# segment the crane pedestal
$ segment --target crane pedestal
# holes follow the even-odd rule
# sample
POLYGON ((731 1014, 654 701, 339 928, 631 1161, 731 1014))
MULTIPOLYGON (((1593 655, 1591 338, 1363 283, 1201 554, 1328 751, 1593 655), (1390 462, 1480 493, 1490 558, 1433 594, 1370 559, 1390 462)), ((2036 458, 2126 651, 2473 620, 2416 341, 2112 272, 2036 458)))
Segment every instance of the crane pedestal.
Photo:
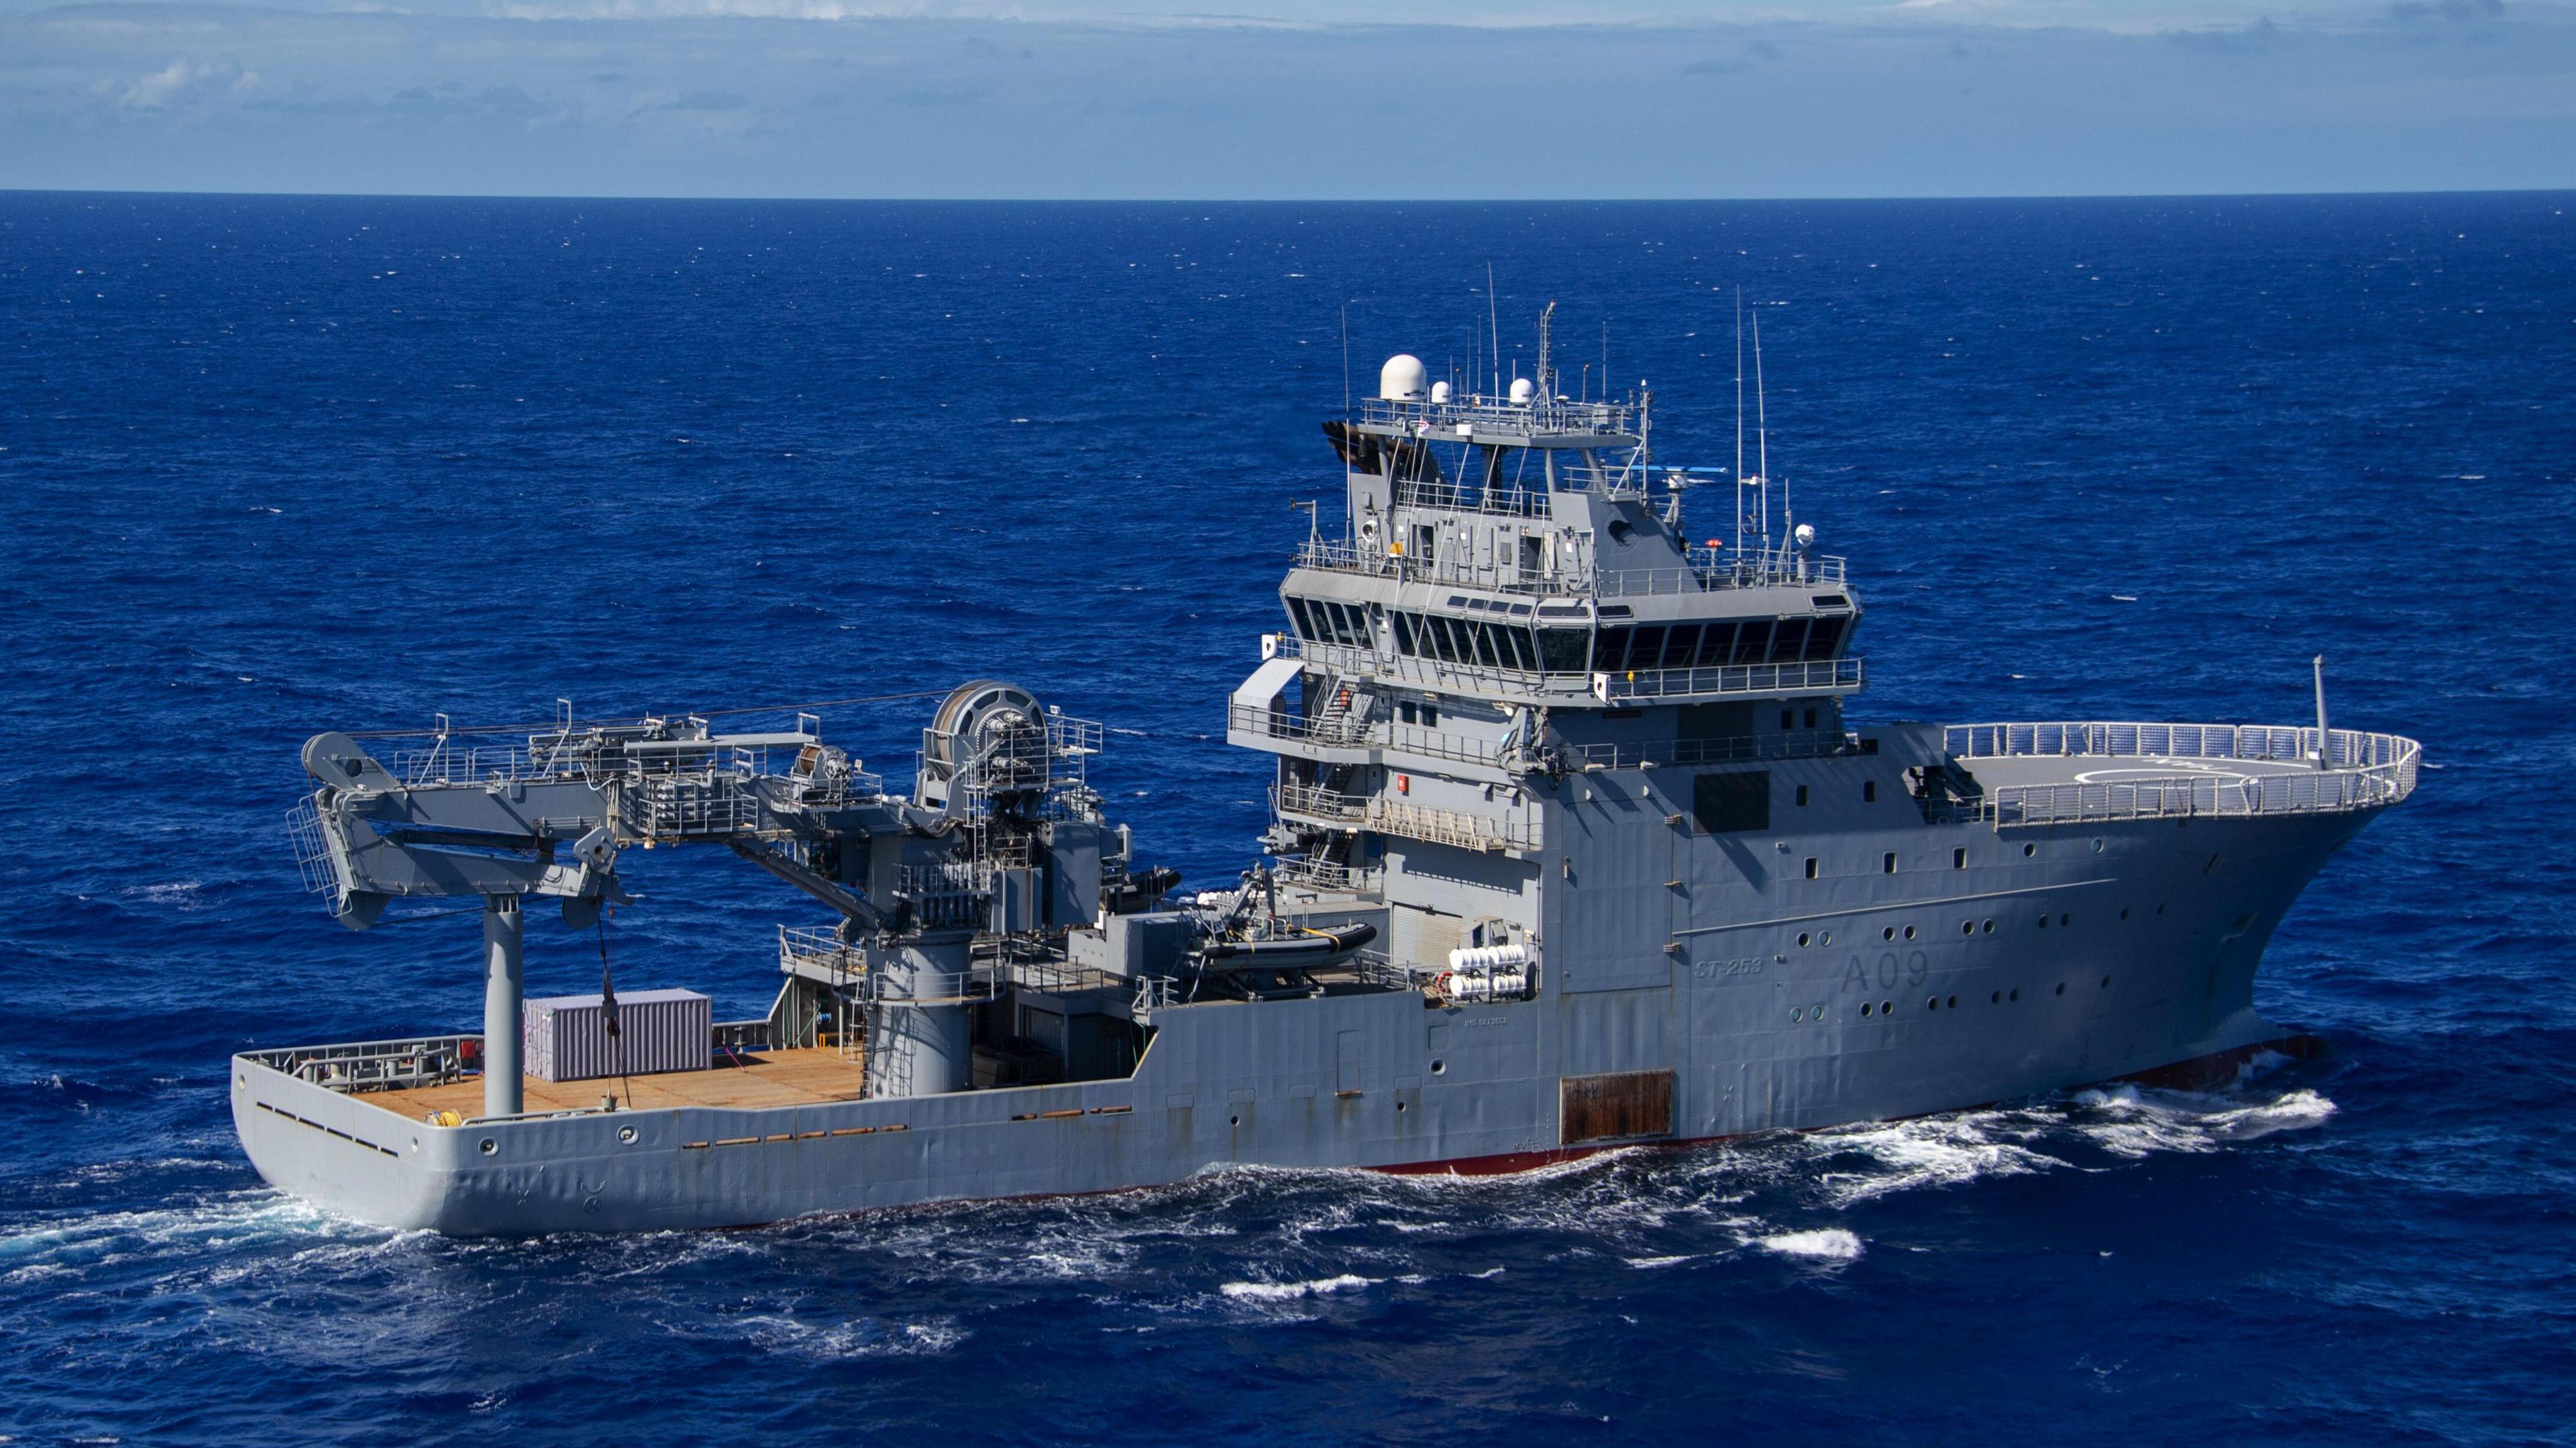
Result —
POLYGON ((486 1116, 510 1116, 523 1112, 522 1024, 524 919, 517 895, 487 895, 483 919, 486 966, 483 1050, 486 1116))

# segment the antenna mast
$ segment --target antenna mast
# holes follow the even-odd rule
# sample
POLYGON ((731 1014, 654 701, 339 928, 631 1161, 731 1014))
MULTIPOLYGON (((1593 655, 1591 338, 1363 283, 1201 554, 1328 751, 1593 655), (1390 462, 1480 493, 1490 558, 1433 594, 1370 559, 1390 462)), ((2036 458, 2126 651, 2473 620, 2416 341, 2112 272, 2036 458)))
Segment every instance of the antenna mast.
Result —
POLYGON ((1495 294, 1492 264, 1488 261, 1488 279, 1489 325, 1491 329, 1492 361, 1494 372, 1494 394, 1498 399, 1504 396, 1500 367, 1498 313, 1498 305, 1495 294))
POLYGON ((1735 547, 1740 558, 1745 537, 1744 500, 1744 437, 1742 407, 1743 356, 1743 313, 1740 286, 1735 295, 1735 444, 1734 481, 1736 487, 1735 510, 1735 547))
POLYGON ((1551 349, 1552 315, 1556 305, 1552 299, 1543 310, 1539 323, 1539 345, 1536 382, 1540 401, 1544 403, 1552 400, 1555 394, 1555 384, 1552 376, 1551 349))
POLYGON ((1768 554, 1773 549, 1769 527, 1768 494, 1770 478, 1767 462, 1767 406, 1765 400, 1759 332, 1759 310, 1753 315, 1753 334, 1757 411, 1757 464, 1759 468, 1760 484, 1758 495, 1762 514, 1762 539, 1764 552, 1768 554))

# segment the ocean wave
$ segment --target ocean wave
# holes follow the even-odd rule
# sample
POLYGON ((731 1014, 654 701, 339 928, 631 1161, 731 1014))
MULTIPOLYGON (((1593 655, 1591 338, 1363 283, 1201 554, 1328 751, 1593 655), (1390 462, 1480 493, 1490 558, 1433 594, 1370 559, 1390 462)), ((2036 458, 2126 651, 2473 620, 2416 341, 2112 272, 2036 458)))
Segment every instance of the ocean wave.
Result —
POLYGON ((1755 1239, 1755 1244, 1765 1250, 1779 1255, 1842 1262, 1856 1260, 1863 1252, 1863 1240, 1850 1230, 1841 1228, 1823 1228, 1778 1233, 1755 1239))
POLYGON ((1233 1281, 1222 1284, 1218 1290, 1224 1297, 1260 1302, 1281 1302, 1364 1289, 1385 1280, 1344 1273, 1332 1277, 1285 1283, 1233 1281))

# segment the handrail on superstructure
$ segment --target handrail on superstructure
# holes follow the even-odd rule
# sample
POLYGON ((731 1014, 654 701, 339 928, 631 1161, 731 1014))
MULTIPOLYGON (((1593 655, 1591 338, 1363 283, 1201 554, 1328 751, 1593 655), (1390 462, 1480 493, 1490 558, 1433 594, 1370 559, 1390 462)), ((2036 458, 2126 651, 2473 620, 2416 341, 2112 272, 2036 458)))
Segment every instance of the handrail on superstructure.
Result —
POLYGON ((1728 558, 1720 549, 1692 548, 1685 567, 1534 574, 1512 567, 1454 562, 1367 549, 1351 539, 1310 539, 1292 553, 1292 567, 1408 582, 1432 583, 1531 596, 1619 598, 1691 594, 1760 587, 1845 586, 1848 575, 1847 560, 1841 556, 1802 554, 1793 549, 1747 550, 1728 558))
POLYGON ((1393 428, 1418 439, 1452 441, 1472 435, 1504 438, 1560 436, 1638 442, 1635 405, 1625 402, 1577 402, 1541 397, 1519 406, 1475 393, 1446 402, 1374 398, 1358 399, 1353 420, 1360 426, 1393 428))

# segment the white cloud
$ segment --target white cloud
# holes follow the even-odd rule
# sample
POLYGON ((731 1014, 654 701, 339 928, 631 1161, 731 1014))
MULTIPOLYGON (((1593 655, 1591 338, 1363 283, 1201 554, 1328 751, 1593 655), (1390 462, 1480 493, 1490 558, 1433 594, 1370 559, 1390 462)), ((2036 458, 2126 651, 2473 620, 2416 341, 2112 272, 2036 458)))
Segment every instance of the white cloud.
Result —
POLYGON ((249 93, 259 85, 259 76, 228 60, 199 63, 180 58, 157 70, 125 83, 106 82, 103 87, 114 95, 117 105, 133 110, 159 110, 194 101, 249 93))

